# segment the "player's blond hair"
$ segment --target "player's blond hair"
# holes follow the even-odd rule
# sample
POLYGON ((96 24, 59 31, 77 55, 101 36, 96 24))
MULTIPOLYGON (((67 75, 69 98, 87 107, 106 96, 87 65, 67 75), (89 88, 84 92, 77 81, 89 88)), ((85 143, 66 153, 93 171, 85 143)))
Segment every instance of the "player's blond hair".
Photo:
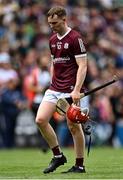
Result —
POLYGON ((66 11, 64 7, 60 6, 55 6, 57 7, 53 7, 48 11, 47 16, 47 17, 52 16, 53 17, 55 15, 59 16, 57 17, 62 17, 66 16, 66 11))

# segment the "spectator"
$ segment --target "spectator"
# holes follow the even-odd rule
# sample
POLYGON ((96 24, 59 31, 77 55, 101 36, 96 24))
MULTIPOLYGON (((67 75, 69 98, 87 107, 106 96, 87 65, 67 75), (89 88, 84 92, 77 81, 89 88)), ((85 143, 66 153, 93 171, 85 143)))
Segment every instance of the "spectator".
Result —
POLYGON ((4 145, 6 148, 10 148, 14 147, 14 132, 16 124, 16 120, 17 116, 21 110, 28 107, 28 106, 27 102, 25 98, 21 93, 20 91, 16 90, 16 88, 18 84, 18 78, 16 77, 12 77, 12 78, 8 80, 7 84, 3 91, 1 95, 1 100, 2 108, 5 119, 5 123, 4 136, 3 135, 4 141, 4 145))

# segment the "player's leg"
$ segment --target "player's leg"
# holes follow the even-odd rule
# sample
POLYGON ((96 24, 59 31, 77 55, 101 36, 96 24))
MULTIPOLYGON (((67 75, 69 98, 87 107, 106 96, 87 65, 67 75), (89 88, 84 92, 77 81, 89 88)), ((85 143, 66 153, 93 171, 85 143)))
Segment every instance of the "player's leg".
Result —
MULTIPOLYGON (((75 165, 67 171, 65 172, 73 172, 84 173, 85 171, 84 161, 85 147, 85 138, 84 133, 82 127, 82 125, 80 124, 74 123, 67 118, 67 121, 68 127, 72 135, 74 144, 75 154, 76 158, 75 163, 75 165)), ((82 99, 82 101, 80 101, 80 104, 81 108, 88 107, 89 107, 89 99, 85 97, 85 98, 82 99)))
POLYGON ((55 169, 61 165, 62 165, 66 162, 67 162, 66 158, 61 151, 59 147, 59 146, 56 134, 53 129, 49 123, 49 121, 53 114, 55 110, 56 106, 56 104, 52 102, 45 101, 43 100, 39 107, 36 118, 36 122, 42 135, 47 142, 53 153, 54 157, 51 161, 48 167, 48 168, 45 169, 44 172, 45 173, 53 172, 55 169))
POLYGON ((50 118, 52 117, 53 113, 55 110, 55 104, 54 104, 50 102, 43 101, 40 105, 38 110, 36 118, 36 122, 38 125, 40 131, 42 135, 47 142, 49 146, 51 149, 56 146, 58 145, 58 143, 56 135, 53 129, 49 123, 50 118))
POLYGON ((68 127, 72 135, 74 144, 75 155, 76 159, 75 160, 75 164, 72 168, 67 171, 69 172, 78 172, 82 173, 85 172, 84 161, 85 145, 85 139, 81 124, 74 123, 72 122, 68 119, 67 118, 68 127))

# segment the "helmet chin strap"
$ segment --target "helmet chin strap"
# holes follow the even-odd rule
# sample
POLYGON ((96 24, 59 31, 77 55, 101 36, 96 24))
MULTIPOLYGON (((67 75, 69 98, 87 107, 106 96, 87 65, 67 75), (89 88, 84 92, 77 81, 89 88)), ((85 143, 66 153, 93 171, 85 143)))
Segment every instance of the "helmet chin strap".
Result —
POLYGON ((85 114, 86 115, 90 114, 89 113, 89 108, 81 108, 81 112, 85 114))

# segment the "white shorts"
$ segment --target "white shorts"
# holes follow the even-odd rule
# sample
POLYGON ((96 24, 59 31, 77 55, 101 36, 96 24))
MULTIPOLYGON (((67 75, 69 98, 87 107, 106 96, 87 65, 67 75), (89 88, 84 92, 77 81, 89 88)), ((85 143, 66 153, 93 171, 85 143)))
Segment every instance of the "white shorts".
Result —
MULTIPOLYGON (((70 97, 70 93, 65 93, 54 91, 49 89, 47 90, 46 91, 42 100, 42 101, 46 101, 51 102, 57 104, 57 101, 61 98, 65 98, 70 97)), ((85 97, 80 100, 80 104, 81 108, 89 107, 89 97, 87 96, 85 97)))

